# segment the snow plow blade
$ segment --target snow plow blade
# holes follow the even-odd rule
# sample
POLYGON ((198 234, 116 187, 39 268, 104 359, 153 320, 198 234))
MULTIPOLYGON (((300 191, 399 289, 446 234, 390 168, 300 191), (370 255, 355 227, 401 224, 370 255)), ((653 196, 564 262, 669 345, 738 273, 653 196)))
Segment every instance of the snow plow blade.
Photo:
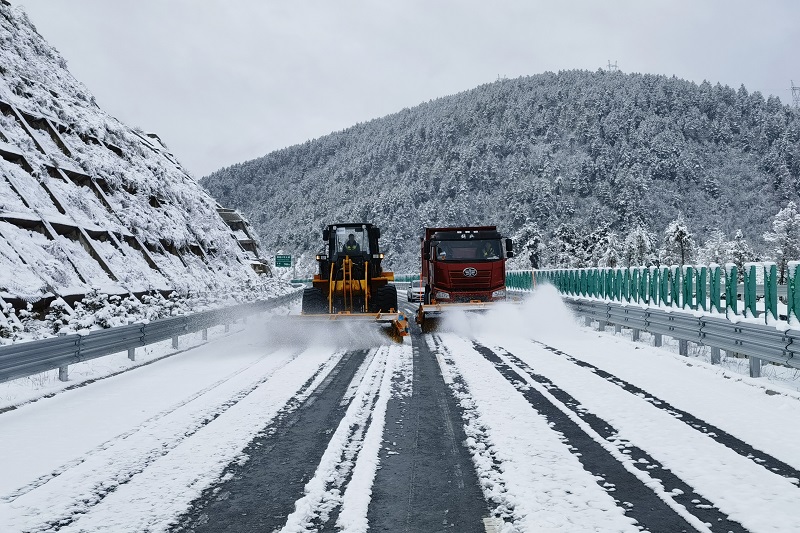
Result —
POLYGON ((364 313, 356 313, 344 312, 332 314, 301 314, 290 318, 298 318, 307 323, 316 322, 326 323, 337 322, 341 322, 350 324, 359 323, 367 324, 372 323, 386 326, 390 326, 384 330, 391 339, 397 342, 402 342, 403 337, 409 335, 408 319, 403 313, 391 311, 392 312, 364 313))
POLYGON ((511 304, 521 304, 521 300, 515 298, 502 301, 489 302, 481 301, 475 301, 459 303, 435 304, 421 304, 418 309, 415 319, 416 323, 419 324, 424 333, 432 332, 437 330, 442 318, 453 312, 480 313, 486 312, 496 307, 511 304))
POLYGON ((495 304, 492 302, 475 301, 475 302, 454 303, 442 304, 421 304, 418 308, 415 321, 419 324, 423 333, 433 332, 437 330, 442 317, 453 312, 484 312, 492 308, 495 304))

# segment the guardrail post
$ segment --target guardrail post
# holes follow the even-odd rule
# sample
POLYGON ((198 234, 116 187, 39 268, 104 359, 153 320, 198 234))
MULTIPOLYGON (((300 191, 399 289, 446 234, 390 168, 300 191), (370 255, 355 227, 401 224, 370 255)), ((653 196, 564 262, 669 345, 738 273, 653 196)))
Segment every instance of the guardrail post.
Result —
MULTIPOLYGON (((64 365, 59 367, 58 368, 58 379, 63 382, 69 381, 68 380, 68 365, 64 365)), ((58 334, 59 337, 66 336, 66 333, 60 332, 58 334)))
POLYGON ((172 337, 172 348, 174 349, 178 349, 178 338, 180 338, 176 335, 172 337))
POLYGON ((711 363, 714 364, 720 364, 721 360, 721 352, 720 348, 715 347, 711 347, 711 363))
POLYGON ((688 341, 679 339, 678 341, 679 347, 679 355, 686 356, 688 356, 688 341))
POLYGON ((620 332, 621 334, 622 326, 620 324, 615 324, 615 333, 619 334, 620 332))
POLYGON ((661 347, 663 342, 662 336, 663 335, 659 333, 655 333, 653 334, 654 338, 654 346, 657 347, 661 347))
MULTIPOLYGON (((128 348, 128 359, 131 361, 135 361, 135 347, 133 346, 128 348)), ((133 324, 133 320, 129 319, 127 323, 129 325, 133 324)))
POLYGON ((632 332, 632 340, 635 341, 639 341, 640 339, 640 330, 638 329, 633 329, 632 332))
POLYGON ((225 326, 224 330, 226 333, 230 331, 230 323, 226 323, 225 326))
POLYGON ((592 319, 590 316, 586 316, 585 319, 585 326, 590 327, 592 324, 592 319))
POLYGON ((208 339, 208 328, 204 328, 202 331, 202 339, 203 341, 207 341, 208 339))
POLYGON ((755 378, 761 377, 761 372, 762 360, 756 357, 748 356, 750 369, 750 377, 755 378))

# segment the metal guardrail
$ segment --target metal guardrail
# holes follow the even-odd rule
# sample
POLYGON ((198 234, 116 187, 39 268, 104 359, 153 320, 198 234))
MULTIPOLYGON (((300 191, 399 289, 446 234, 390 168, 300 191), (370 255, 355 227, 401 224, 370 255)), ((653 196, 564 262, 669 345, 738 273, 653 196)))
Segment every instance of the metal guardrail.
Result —
POLYGON ((679 354, 688 356, 688 341, 712 347, 712 363, 720 363, 720 350, 746 355, 750 361, 750 376, 760 377, 761 361, 767 361, 786 365, 800 369, 800 331, 794 330, 781 331, 769 325, 743 322, 731 322, 726 318, 707 315, 695 315, 674 310, 666 310, 565 296, 565 301, 577 313, 599 323, 602 330, 607 323, 620 327, 632 328, 634 340, 638 339, 640 330, 654 334, 655 345, 660 347, 663 334, 679 340, 679 354))
POLYGON ((135 359, 135 348, 172 338, 173 347, 177 347, 177 338, 188 333, 204 331, 215 325, 229 325, 237 319, 278 307, 300 297, 303 291, 295 291, 281 297, 214 310, 156 320, 146 324, 138 323, 92 332, 86 335, 73 334, 52 338, 3 346, 0 346, 0 382, 28 376, 58 368, 60 380, 66 381, 68 365, 126 351, 130 359, 135 359))

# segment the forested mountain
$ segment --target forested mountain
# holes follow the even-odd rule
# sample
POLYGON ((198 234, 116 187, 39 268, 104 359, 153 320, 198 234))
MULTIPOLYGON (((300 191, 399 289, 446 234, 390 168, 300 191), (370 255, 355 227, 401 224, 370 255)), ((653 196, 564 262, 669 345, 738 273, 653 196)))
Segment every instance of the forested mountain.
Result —
MULTIPOLYGON (((602 227, 621 239, 640 226, 659 234, 681 213, 698 241, 705 241, 715 228, 731 239, 738 228, 757 250, 766 248, 762 236, 771 226, 772 217, 790 201, 797 201, 800 178, 800 112, 783 104, 776 97, 706 82, 698 84, 667 76, 572 70, 499 81, 421 105, 212 173, 201 181, 218 201, 238 208, 250 218, 268 250, 317 251, 323 225, 339 221, 370 221, 382 227, 390 265, 399 271, 415 271, 419 238, 425 225, 496 224, 506 233, 526 239, 532 227, 541 233, 543 243, 551 243, 559 226, 585 234, 602 227)), ((559 260, 552 246, 544 246, 543 260, 552 264, 559 260)))

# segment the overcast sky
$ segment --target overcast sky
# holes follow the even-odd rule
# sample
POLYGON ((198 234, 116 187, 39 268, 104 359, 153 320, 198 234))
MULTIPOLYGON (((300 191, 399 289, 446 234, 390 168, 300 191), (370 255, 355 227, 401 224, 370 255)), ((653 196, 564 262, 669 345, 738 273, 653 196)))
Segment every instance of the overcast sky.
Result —
POLYGON ((550 0, 372 0, 10 0, 24 8, 41 35, 63 54, 73 75, 88 86, 102 108, 129 125, 158 133, 188 170, 198 178, 224 166, 244 161, 442 96, 466 90, 494 80, 567 69, 598 69, 616 61, 621 71, 673 75, 698 82, 705 80, 779 96, 784 103, 791 103, 790 79, 800 86, 800 2, 793 0, 550 0))

